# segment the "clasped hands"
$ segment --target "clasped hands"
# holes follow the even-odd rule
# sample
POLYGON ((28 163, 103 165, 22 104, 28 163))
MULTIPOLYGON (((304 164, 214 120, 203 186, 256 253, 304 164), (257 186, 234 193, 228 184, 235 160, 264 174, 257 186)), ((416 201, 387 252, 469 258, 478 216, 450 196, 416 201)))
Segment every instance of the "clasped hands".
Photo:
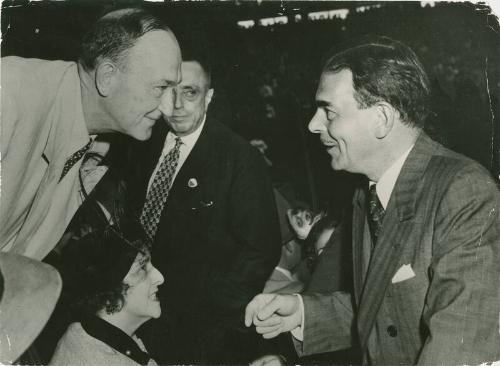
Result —
POLYGON ((273 338, 281 333, 290 331, 302 325, 302 311, 299 297, 295 295, 259 294, 252 299, 245 309, 245 326, 255 325, 257 333, 262 334, 263 338, 268 339, 273 338))

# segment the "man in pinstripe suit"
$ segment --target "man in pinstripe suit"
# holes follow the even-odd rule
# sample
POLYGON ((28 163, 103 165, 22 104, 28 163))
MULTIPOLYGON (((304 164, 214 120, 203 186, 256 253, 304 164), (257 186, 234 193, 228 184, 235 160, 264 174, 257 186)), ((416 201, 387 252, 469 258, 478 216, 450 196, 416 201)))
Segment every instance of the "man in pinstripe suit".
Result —
POLYGON ((499 324, 500 302, 500 193, 489 173, 477 163, 438 144, 423 132, 429 94, 429 82, 421 64, 411 49, 397 41, 380 37, 368 39, 332 55, 325 64, 316 95, 317 110, 309 125, 310 131, 318 134, 331 159, 332 169, 364 174, 368 179, 367 186, 357 189, 353 201, 353 293, 335 292, 324 294, 311 293, 298 296, 259 295, 246 307, 246 325, 253 323, 258 333, 269 339, 284 331, 292 331, 298 353, 304 355, 333 351, 358 343, 361 348, 363 364, 395 365, 400 364, 442 365, 473 364, 500 360, 500 337, 499 324))

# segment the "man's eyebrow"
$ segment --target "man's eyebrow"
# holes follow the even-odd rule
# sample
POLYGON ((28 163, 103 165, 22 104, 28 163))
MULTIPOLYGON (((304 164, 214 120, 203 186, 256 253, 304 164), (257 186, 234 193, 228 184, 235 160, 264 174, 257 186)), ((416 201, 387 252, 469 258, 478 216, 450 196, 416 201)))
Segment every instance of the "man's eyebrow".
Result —
POLYGON ((325 107, 332 107, 332 104, 330 102, 323 100, 316 100, 315 103, 318 108, 325 107))

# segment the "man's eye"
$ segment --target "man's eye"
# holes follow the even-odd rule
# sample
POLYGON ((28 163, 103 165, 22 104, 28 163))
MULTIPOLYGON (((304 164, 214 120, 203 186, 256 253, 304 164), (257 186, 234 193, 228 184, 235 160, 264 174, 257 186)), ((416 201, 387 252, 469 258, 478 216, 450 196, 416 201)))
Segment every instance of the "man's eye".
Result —
POLYGON ((196 97, 197 93, 197 91, 193 90, 183 90, 183 93, 184 97, 192 99, 192 98, 196 97))
POLYGON ((326 110, 326 113, 327 119, 331 121, 332 120, 336 118, 337 117, 337 113, 334 113, 336 112, 330 110, 326 110))

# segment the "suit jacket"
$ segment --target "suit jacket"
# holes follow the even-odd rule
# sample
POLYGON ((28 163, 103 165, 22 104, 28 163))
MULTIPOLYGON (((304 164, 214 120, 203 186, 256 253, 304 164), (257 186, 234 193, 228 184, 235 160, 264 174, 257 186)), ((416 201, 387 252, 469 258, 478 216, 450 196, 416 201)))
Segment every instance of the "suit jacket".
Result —
POLYGON ((59 181, 66 159, 88 143, 89 137, 83 115, 81 102, 80 83, 76 63, 70 62, 28 59, 12 56, 2 58, 1 79, 1 102, 2 108, 0 141, 2 174, 0 214, 0 249, 22 254, 37 259, 42 259, 54 248, 78 207, 83 202, 78 174, 81 160, 72 167, 63 179, 59 181))
MULTIPOLYGON (((280 250, 280 232, 273 192, 264 161, 257 150, 227 128, 215 121, 207 119, 197 142, 175 178, 162 214, 153 246, 152 261, 167 279, 160 293, 165 318, 153 324, 153 349, 160 350, 156 359, 161 363, 222 363, 247 362, 255 356, 256 334, 244 326, 244 308, 253 296, 262 291, 265 282, 279 260, 280 250), (194 187, 187 184, 194 179, 198 184, 194 187), (168 341, 162 342, 167 337, 168 341)), ((148 167, 141 191, 145 197, 147 183, 161 153, 167 130, 164 123, 158 123, 154 133, 152 150, 145 160, 148 167)))
POLYGON ((500 199, 498 188, 486 170, 474 161, 446 149, 422 133, 404 164, 396 183, 387 207, 382 229, 370 260, 371 241, 366 218, 366 189, 357 190, 353 202, 353 257, 354 295, 338 292, 327 295, 316 294, 304 297, 305 315, 304 341, 302 351, 306 354, 330 351, 347 347, 356 335, 362 347, 364 364, 407 364, 438 365, 477 364, 500 359, 500 339, 498 317, 500 309, 500 222, 498 214, 500 199), (405 281, 395 282, 393 277, 403 265, 412 267, 405 281))

